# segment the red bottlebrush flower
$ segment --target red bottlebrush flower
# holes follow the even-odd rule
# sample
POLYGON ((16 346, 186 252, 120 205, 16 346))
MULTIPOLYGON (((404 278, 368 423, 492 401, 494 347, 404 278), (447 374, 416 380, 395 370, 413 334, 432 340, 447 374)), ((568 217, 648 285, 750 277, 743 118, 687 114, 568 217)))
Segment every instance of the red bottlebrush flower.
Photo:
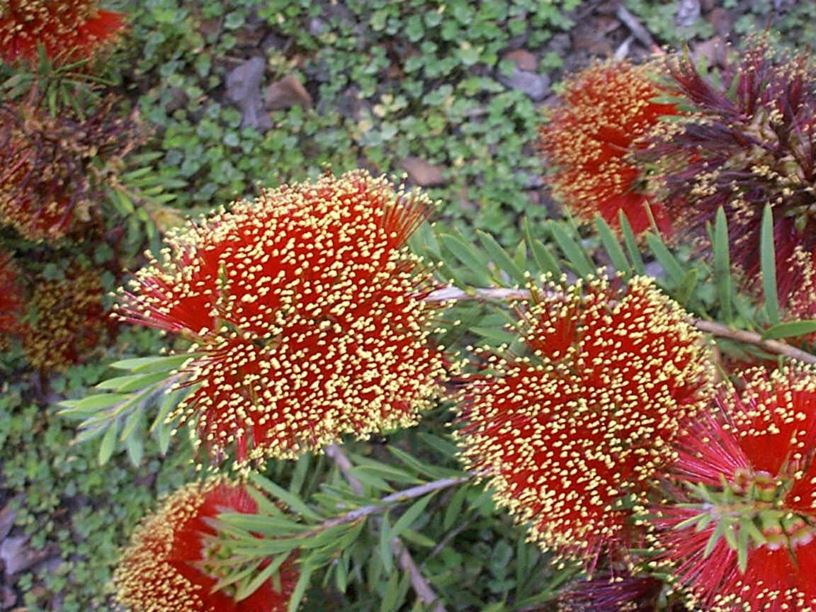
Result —
POLYGON ((631 154, 640 148, 640 140, 658 124, 661 116, 677 114, 674 106, 651 101, 661 93, 649 77, 649 66, 634 66, 627 62, 608 62, 594 65, 575 76, 567 82, 564 96, 540 131, 540 146, 548 162, 555 166, 550 182, 556 195, 578 216, 590 222, 597 213, 613 226, 618 226, 619 214, 622 210, 634 231, 639 233, 651 227, 652 217, 661 231, 668 232, 670 228, 661 206, 650 198, 641 185, 644 181, 642 170, 631 158, 631 154))
POLYGON ((86 117, 80 118, 66 112, 55 118, 32 103, 0 105, 0 222, 12 226, 25 237, 32 240, 56 239, 65 236, 77 225, 90 220, 122 160, 142 138, 139 124, 131 117, 120 118, 114 110, 114 98, 109 98, 86 117))
POLYGON ((732 388, 723 388, 717 400, 717 411, 700 419, 678 445, 678 459, 668 472, 671 485, 668 502, 656 509, 656 543, 680 584, 689 590, 695 603, 707 610, 802 610, 816 607, 816 539, 816 381, 816 370, 804 366, 770 372, 758 368, 744 373, 744 388, 740 393, 732 388))
POLYGON ((23 295, 19 283, 17 270, 13 263, 10 255, 0 252, 0 350, 4 350, 8 337, 17 334, 21 328, 20 318, 23 306, 23 295))
MULTIPOLYGON (((816 250, 808 254, 798 246, 789 261, 791 266, 787 277, 793 281, 792 287, 788 289, 788 301, 782 305, 786 308, 786 318, 794 320, 807 319, 816 319, 816 250)), ((816 343, 816 332, 804 337, 805 342, 811 344, 816 343)))
POLYGON ((654 136, 643 158, 656 164, 653 191, 660 195, 672 222, 688 235, 706 240, 706 223, 713 223, 718 209, 723 206, 729 225, 733 262, 742 269, 750 286, 759 285, 759 240, 762 216, 766 204, 772 207, 780 300, 784 303, 797 283, 791 275, 791 259, 797 246, 810 253, 816 249, 816 222, 812 213, 816 198, 816 74, 806 55, 791 58, 774 52, 763 42, 746 51, 741 60, 725 67, 716 83, 700 74, 689 57, 675 59, 669 66, 669 92, 687 99, 688 110, 672 128, 654 136))
POLYGON ((71 365, 79 362, 100 343, 101 339, 111 330, 111 322, 104 309, 102 301, 104 292, 99 277, 93 271, 80 269, 71 272, 62 280, 41 281, 33 291, 29 306, 33 311, 35 321, 28 324, 22 334, 22 346, 31 365, 45 371, 62 371, 71 365))
POLYGON ((428 346, 428 326, 436 309, 422 299, 431 287, 430 278, 404 244, 425 215, 429 201, 423 196, 397 191, 385 180, 358 170, 338 178, 325 176, 313 184, 299 184, 266 191, 255 201, 238 203, 231 209, 176 234, 165 257, 140 271, 121 312, 126 320, 181 334, 193 341, 196 355, 185 369, 197 387, 179 409, 186 416, 197 415, 200 437, 216 452, 235 442, 239 462, 268 456, 289 458, 336 441, 344 434, 359 436, 416 423, 420 411, 430 405, 441 390, 439 382, 444 372, 442 353, 428 346))
POLYGON ((690 418, 705 404, 712 374, 700 338, 683 309, 658 291, 650 279, 636 276, 625 291, 614 291, 605 280, 591 280, 584 289, 580 284, 566 290, 551 286, 556 296, 536 298, 525 317, 524 337, 530 356, 489 357, 489 365, 498 375, 477 377, 463 390, 461 408, 462 430, 457 434, 466 468, 486 474, 499 504, 506 507, 521 522, 530 522, 531 538, 546 548, 593 563, 601 552, 618 553, 630 538, 628 508, 639 501, 659 469, 674 460, 672 444, 690 418))
POLYGON ((0 60, 9 63, 20 61, 35 62, 38 56, 38 45, 42 46, 48 58, 63 63, 92 58, 102 47, 108 46, 118 38, 125 26, 124 15, 116 12, 101 10, 95 0, 5 0, 0 7, 0 60))
POLYGON ((146 518, 134 531, 130 545, 123 553, 114 575, 114 582, 119 603, 132 611, 173 612, 182 610, 192 612, 270 612, 285 611, 298 579, 298 571, 293 556, 284 562, 278 573, 279 587, 272 577, 248 598, 236 602, 229 589, 213 591, 220 578, 218 562, 230 553, 219 546, 215 531, 206 521, 223 512, 257 513, 257 505, 244 488, 219 478, 203 483, 190 484, 169 496, 156 513, 146 518))
MULTIPOLYGON (((619 575, 603 574, 578 583, 566 589, 559 598, 558 609, 564 612, 652 612, 658 609, 658 601, 666 585, 659 579, 644 575, 635 575, 625 572, 619 575)), ((675 609, 669 606, 668 610, 675 609)))

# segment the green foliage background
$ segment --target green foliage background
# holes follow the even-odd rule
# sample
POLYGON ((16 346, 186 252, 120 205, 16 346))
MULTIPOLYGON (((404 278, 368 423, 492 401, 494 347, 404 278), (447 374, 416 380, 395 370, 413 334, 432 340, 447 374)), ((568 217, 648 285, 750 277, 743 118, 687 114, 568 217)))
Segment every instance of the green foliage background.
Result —
MULTIPOLYGON (((413 155, 445 168, 446 185, 429 190, 442 203, 436 219, 443 229, 476 240, 476 230, 485 230, 510 251, 524 238, 522 217, 534 228, 551 214, 538 189, 544 171, 533 147, 541 110, 525 94, 506 88, 498 79, 514 70, 501 54, 519 40, 540 58, 538 70, 557 82, 570 52, 562 44, 579 14, 592 9, 593 2, 532 0, 432 1, 347 0, 335 5, 307 0, 144 0, 109 4, 131 14, 131 33, 110 68, 147 123, 155 127, 151 174, 184 181, 172 205, 185 214, 202 212, 255 192, 257 187, 316 176, 329 166, 336 172, 361 166, 385 173, 401 173, 400 160, 413 155), (264 133, 240 128, 241 113, 223 99, 224 79, 233 67, 257 51, 259 29, 275 35, 267 49, 267 82, 295 73, 315 98, 314 109, 295 108, 271 113, 273 127, 264 133)), ((0 362, 0 484, 16 513, 16 522, 50 561, 16 582, 30 610, 71 610, 106 609, 111 566, 134 524, 162 493, 176 488, 195 473, 183 431, 174 439, 166 458, 151 437, 136 468, 121 447, 102 468, 98 463, 99 445, 73 443, 76 432, 71 422, 56 416, 58 400, 88 396, 89 388, 110 375, 109 364, 124 356, 156 354, 163 343, 156 333, 130 332, 98 360, 75 368, 51 381, 49 396, 33 404, 31 390, 43 384, 35 372, 20 373, 20 356, 6 355, 0 362)), ((502 602, 519 593, 531 595, 528 574, 536 568, 549 578, 536 585, 543 592, 557 587, 567 574, 544 571, 545 561, 477 487, 467 487, 469 514, 462 515, 456 541, 428 563, 442 593, 459 593, 459 609, 506 609, 502 602)), ((625 3, 663 44, 711 36, 706 24, 686 33, 670 25, 674 2, 631 0, 625 3)), ((773 27, 781 41, 816 42, 816 7, 803 1, 773 27)), ((755 2, 744 8, 735 28, 738 34, 766 27, 769 3, 755 2)), ((421 549, 444 538, 451 528, 444 517, 410 541, 421 549)), ((376 440, 355 449, 362 457, 380 454, 376 440)), ((357 607, 367 610, 380 604, 362 598, 357 607)), ((395 606, 408 587, 397 584, 395 606)), ((743 3, 724 0, 724 8, 739 8, 743 3)), ((416 431, 400 441, 413 445, 416 431)), ((150 235, 134 238, 149 245, 150 235)))

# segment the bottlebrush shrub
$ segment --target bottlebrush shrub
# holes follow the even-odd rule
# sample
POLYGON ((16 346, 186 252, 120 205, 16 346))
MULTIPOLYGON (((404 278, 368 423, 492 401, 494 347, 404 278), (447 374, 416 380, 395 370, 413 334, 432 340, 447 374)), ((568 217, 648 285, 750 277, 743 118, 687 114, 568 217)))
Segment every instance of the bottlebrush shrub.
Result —
POLYGON ((657 547, 663 551, 663 560, 669 562, 679 583, 689 589, 697 604, 708 610, 802 610, 816 607, 816 583, 812 571, 816 558, 816 463, 816 370, 811 367, 797 366, 769 372, 761 368, 745 372, 741 391, 729 385, 722 389, 716 401, 716 410, 699 418, 687 436, 678 443, 678 458, 668 472, 674 486, 666 504, 657 509, 657 547))
POLYGON ((546 159, 555 169, 549 180, 556 196, 578 217, 592 221, 597 213, 613 226, 619 223, 619 215, 622 211, 635 232, 642 232, 652 226, 652 219, 662 231, 668 232, 670 227, 661 205, 644 190, 645 178, 642 167, 631 160, 629 155, 642 146, 640 140, 654 128, 662 116, 676 114, 675 106, 652 101, 661 93, 648 74, 655 69, 653 65, 637 66, 622 61, 596 64, 569 79, 563 96, 540 131, 540 147, 546 159))
POLYGON ((21 318, 24 300, 17 270, 9 254, 0 252, 0 351, 7 347, 9 338, 19 332, 21 327, 21 318))
POLYGON ((103 48, 109 46, 118 39, 125 25, 124 14, 100 9, 95 0, 5 0, 0 7, 0 59, 8 64, 19 61, 33 62, 37 60, 40 45, 50 60, 65 63, 91 58, 103 48))
POLYGON ((234 443, 238 462, 265 457, 292 458, 338 440, 345 433, 364 439, 370 433, 416 424, 421 411, 434 403, 445 371, 442 354, 428 344, 429 328, 437 309, 422 299, 432 286, 430 277, 404 243, 425 216, 430 204, 425 196, 396 189, 385 180, 357 170, 337 178, 326 175, 315 183, 294 184, 263 192, 256 201, 236 203, 229 212, 223 212, 175 233, 162 257, 139 272, 119 311, 125 320, 182 335, 193 343, 191 361, 184 369, 190 384, 199 385, 177 409, 184 419, 197 417, 199 435, 215 454, 234 443))
POLYGON ((644 158, 657 164, 654 191, 662 200, 673 223, 694 235, 704 238, 706 223, 713 223, 717 210, 722 206, 727 216, 732 243, 732 261, 743 270, 750 285, 759 283, 759 239, 764 207, 769 204, 772 208, 779 296, 784 303, 796 287, 800 277, 792 258, 797 247, 811 254, 816 248, 816 225, 811 210, 816 200, 816 148, 813 144, 816 127, 816 73, 806 54, 791 57, 775 52, 761 41, 745 51, 739 61, 730 63, 721 73, 717 82, 702 75, 688 56, 669 60, 669 92, 685 99, 682 118, 670 128, 655 136, 644 158))
POLYGON ((222 512, 236 512, 251 515, 257 513, 257 504, 242 486, 223 479, 212 479, 204 483, 189 484, 168 497, 156 513, 147 517, 134 531, 130 546, 124 550, 114 576, 117 601, 133 612, 147 610, 158 612, 184 610, 215 612, 273 612, 286 610, 299 574, 293 557, 289 557, 280 567, 275 577, 268 579, 247 598, 237 601, 229 588, 214 590, 225 571, 224 563, 230 560, 230 552, 221 548, 214 529, 207 522, 222 512))
POLYGON ((103 306, 103 288, 98 276, 94 271, 77 268, 67 273, 64 279, 40 281, 34 289, 28 305, 33 320, 26 325, 22 333, 22 345, 29 362, 35 368, 46 371, 63 371, 71 365, 82 361, 112 330, 111 322, 103 306))
POLYGON ((61 238, 92 219, 107 187, 115 182, 114 174, 124 158, 142 139, 141 129, 134 116, 122 117, 115 110, 115 98, 108 98, 82 118, 65 109, 59 116, 52 116, 35 101, 0 106, 0 222, 13 227, 23 236, 32 240, 52 240, 61 238))
POLYGON ((543 290, 533 288, 533 302, 523 317, 523 339, 529 354, 487 355, 489 374, 475 374, 460 397, 462 427, 457 436, 466 468, 486 474, 499 504, 508 508, 518 521, 530 524, 530 537, 544 547, 594 564, 603 551, 616 556, 637 539, 629 527, 630 507, 642 500, 648 484, 676 457, 672 444, 707 401, 712 372, 701 340, 682 308, 659 292, 648 277, 634 277, 625 288, 613 288, 606 279, 595 278, 569 287, 548 283, 543 290))

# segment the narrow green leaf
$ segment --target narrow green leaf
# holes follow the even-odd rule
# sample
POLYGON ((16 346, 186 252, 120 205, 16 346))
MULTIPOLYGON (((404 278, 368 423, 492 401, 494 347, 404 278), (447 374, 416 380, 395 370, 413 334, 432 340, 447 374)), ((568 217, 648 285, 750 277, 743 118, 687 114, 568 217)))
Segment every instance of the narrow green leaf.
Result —
POLYGON ((127 418, 121 433, 120 439, 123 443, 134 434, 137 428, 141 424, 144 414, 142 410, 134 410, 127 418))
POLYGON ((395 489, 379 476, 367 471, 361 470, 356 466, 351 471, 352 476, 356 478, 364 485, 370 487, 376 491, 392 491, 395 489))
POLYGON ((750 518, 742 516, 740 520, 740 526, 737 541, 737 555, 739 572, 744 574, 747 568, 748 550, 750 543, 750 533, 745 524, 752 522, 750 518))
POLYGON ((65 400, 58 405, 66 407, 57 413, 63 416, 82 415, 91 414, 119 403, 127 399, 127 395, 108 393, 93 395, 77 400, 65 400))
POLYGON ((703 557, 708 558, 713 551, 721 537, 725 534, 726 531, 725 520, 719 520, 716 527, 712 532, 706 544, 706 546, 703 552, 703 557))
POLYGON ((335 569, 335 585, 340 593, 345 593, 348 585, 348 573, 350 561, 348 553, 347 555, 345 551, 341 555, 334 567, 335 569))
POLYGON ((810 319, 806 320, 801 320, 785 322, 774 325, 766 330, 762 335, 763 339, 777 339, 802 336, 807 335, 816 331, 816 320, 810 319))
POLYGON ((517 246, 515 252, 513 256, 513 261, 517 268, 521 270, 525 270, 528 268, 527 261, 527 249, 525 244, 522 240, 517 246))
POLYGON ((587 277, 595 274, 595 267, 590 259, 577 242, 557 223, 551 221, 549 228, 554 238, 570 265, 576 273, 583 277, 587 277))
POLYGON ((298 580, 290 598, 288 608, 288 612, 297 612, 298 609, 308 587, 314 568, 307 563, 300 563, 300 574, 298 580))
POLYGON ((434 548, 438 543, 438 541, 432 539, 417 531, 411 529, 407 529, 402 532, 401 538, 403 540, 424 548, 434 548))
POLYGON ((356 467, 352 470, 356 474, 362 473, 374 475, 389 481, 410 484, 419 484, 421 480, 405 471, 389 465, 372 463, 372 464, 354 466, 356 467))
POLYGON ((295 495, 299 495, 301 492, 301 488, 308 473, 311 462, 311 454, 307 453, 298 458, 289 486, 289 491, 295 495))
POLYGON ((435 466, 429 465, 422 462, 417 459, 412 455, 393 445, 388 445, 388 451, 409 468, 419 474, 423 474, 431 478, 437 478, 441 477, 440 470, 435 466))
POLYGON ((165 425, 161 425, 156 432, 157 441, 159 445, 159 449, 162 456, 166 455, 173 432, 173 429, 170 427, 165 425))
POLYGON ((165 371, 155 372, 155 373, 131 375, 109 379, 97 385, 96 388, 101 389, 110 389, 122 393, 128 393, 149 387, 157 384, 165 380, 169 377, 169 372, 165 371))
POLYGON ((390 574, 393 569, 393 555, 391 545, 393 539, 392 530, 387 512, 382 517, 380 529, 380 535, 378 541, 378 552, 382 561, 382 568, 386 575, 390 574))
POLYGON ((421 256, 425 257, 429 256, 438 260, 441 256, 440 248, 430 224, 426 222, 421 224, 409 239, 408 243, 411 250, 421 256))
POLYGON ((673 525, 673 529, 683 530, 696 525, 700 522, 703 517, 708 516, 707 512, 697 514, 690 517, 673 525))
POLYGON ((741 521, 740 526, 741 530, 744 530, 750 537, 757 546, 767 543, 765 536, 756 525, 753 520, 748 519, 741 521))
POLYGON ((468 330, 496 344, 511 344, 519 335, 506 330, 506 329, 489 326, 473 326, 468 330))
POLYGON ((118 421, 112 420, 101 442, 98 453, 98 461, 100 465, 105 465, 109 460, 115 448, 118 430, 118 421))
POLYGON ((698 283, 699 276, 699 272, 697 268, 691 267, 685 274, 682 281, 676 291, 676 300, 682 305, 688 304, 692 299, 698 283))
POLYGON ((447 438, 426 432, 420 432, 419 436, 427 445, 441 453, 444 456, 452 459, 458 454, 458 447, 447 438))
POLYGON ((681 286, 685 274, 684 269, 659 236, 649 232, 645 237, 648 245, 657 260, 661 265, 666 273, 670 281, 674 287, 681 286))
POLYGON ((267 581, 280 570, 280 568, 290 555, 284 554, 278 556, 266 567, 245 584, 240 585, 236 591, 234 598, 235 601, 240 601, 249 597, 256 591, 267 581))
POLYGON ((382 598, 380 608, 380 612, 394 612, 398 609, 399 587, 400 577, 399 573, 392 573, 389 578, 387 583, 385 592, 382 598))
POLYGON ((441 234, 439 238, 443 246, 461 262, 474 277, 479 284, 483 286, 489 286, 492 281, 489 272, 488 264, 489 260, 470 245, 459 237, 448 234, 441 234))
POLYGON ((763 213, 760 242, 760 262, 765 308, 769 319, 772 324, 777 324, 780 320, 780 311, 777 292, 776 265, 776 260, 773 230, 773 214, 770 204, 766 204, 763 213))
POLYGON ((273 537, 291 537, 308 530, 309 527, 288 519, 283 513, 274 516, 264 515, 251 515, 233 512, 220 513, 217 519, 228 525, 236 527, 250 533, 255 533, 273 537))
POLYGON ((539 271, 548 273, 556 279, 560 277, 562 272, 556 259, 545 245, 539 240, 534 238, 529 221, 525 219, 523 224, 523 228, 526 242, 530 249, 539 271))
POLYGON ((443 529, 447 531, 452 528, 455 522, 462 520, 462 509, 468 493, 468 487, 462 484, 454 494, 447 506, 445 512, 443 519, 443 529))
POLYGON ((167 418, 171 410, 176 407, 187 393, 189 389, 179 389, 166 393, 165 393, 156 416, 149 430, 153 432, 160 427, 165 426, 167 418))
POLYGON ((632 275, 632 268, 629 263, 620 244, 615 236, 613 231, 601 216, 597 215, 595 220, 595 224, 600 238, 606 252, 616 270, 627 275, 632 275))
POLYGON ((516 264, 510 256, 498 243, 494 238, 485 232, 477 229, 476 233, 483 247, 487 252, 495 265, 517 283, 523 285, 526 281, 524 273, 516 264))
POLYGON ((294 512, 306 518, 317 521, 322 520, 322 517, 313 510, 302 500, 298 496, 293 494, 271 481, 257 473, 252 473, 250 478, 255 485, 281 501, 289 507, 294 512))
POLYGON ((627 218, 623 211, 619 212, 619 223, 628 255, 634 269, 637 274, 641 275, 645 274, 645 267, 636 238, 627 218))
POLYGON ((732 550, 737 550, 738 546, 736 530, 737 520, 731 517, 725 516, 720 518, 720 524, 726 525, 723 534, 727 543, 732 550))
POLYGON ((432 493, 421 498, 407 509, 400 517, 394 525, 392 531, 392 538, 399 537, 402 531, 410 527, 419 517, 425 509, 433 496, 432 493))
POLYGON ((140 467, 144 452, 144 442, 141 435, 130 435, 125 441, 128 457, 131 463, 135 467, 140 467))
POLYGON ((266 559, 259 559, 249 563, 238 572, 231 573, 218 581, 211 589, 210 592, 213 593, 222 590, 226 587, 231 585, 244 579, 249 575, 254 573, 265 560, 266 559))
POLYGON ((164 356, 157 356, 120 360, 109 365, 116 369, 132 371, 137 373, 144 374, 162 371, 167 372, 176 369, 195 356, 194 354, 182 354, 184 355, 164 356))
POLYGON ((714 279, 718 294, 721 315, 723 322, 730 322, 733 318, 733 285, 730 260, 728 229, 726 215, 721 206, 716 213, 713 241, 713 267, 714 279))

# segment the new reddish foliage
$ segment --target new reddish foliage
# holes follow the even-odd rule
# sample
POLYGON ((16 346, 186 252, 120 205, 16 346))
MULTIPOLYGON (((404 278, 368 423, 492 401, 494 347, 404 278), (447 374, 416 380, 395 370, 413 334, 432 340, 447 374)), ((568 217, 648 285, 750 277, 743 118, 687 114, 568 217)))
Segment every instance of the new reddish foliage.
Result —
POLYGON ((673 94, 686 98, 688 106, 680 121, 654 138, 644 158, 657 164, 655 187, 673 223, 683 229, 685 235, 706 237, 706 223, 713 223, 717 210, 723 206, 728 220, 733 262, 744 270, 749 285, 759 286, 759 241, 761 221, 765 205, 771 205, 773 214, 773 234, 776 251, 779 297, 784 304, 799 284, 802 272, 792 259, 797 248, 809 254, 816 250, 816 223, 812 208, 816 202, 816 73, 806 54, 790 57, 772 51, 766 44, 757 43, 724 69, 718 82, 701 74, 688 56, 670 60, 668 87, 673 94))

